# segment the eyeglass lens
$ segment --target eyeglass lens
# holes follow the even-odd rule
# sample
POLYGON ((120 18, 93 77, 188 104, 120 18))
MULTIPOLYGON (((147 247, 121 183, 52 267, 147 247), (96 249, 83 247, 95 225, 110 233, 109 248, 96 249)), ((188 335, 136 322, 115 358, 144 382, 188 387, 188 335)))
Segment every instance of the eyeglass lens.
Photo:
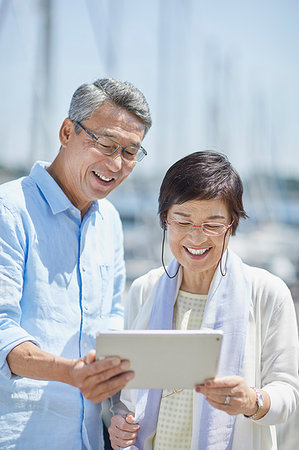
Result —
POLYGON ((204 234, 214 236, 223 234, 226 230, 227 226, 223 224, 213 223, 204 223, 201 225, 196 225, 190 222, 179 222, 175 220, 169 220, 168 224, 173 226, 174 229, 179 232, 188 232, 192 231, 196 229, 201 229, 204 234))
POLYGON ((142 159, 145 155, 141 148, 139 149, 135 147, 122 147, 110 139, 105 137, 98 137, 96 141, 95 140, 95 145, 96 149, 100 151, 102 153, 107 155, 111 155, 114 154, 120 147, 122 150, 122 156, 125 160, 129 161, 133 161, 142 159))

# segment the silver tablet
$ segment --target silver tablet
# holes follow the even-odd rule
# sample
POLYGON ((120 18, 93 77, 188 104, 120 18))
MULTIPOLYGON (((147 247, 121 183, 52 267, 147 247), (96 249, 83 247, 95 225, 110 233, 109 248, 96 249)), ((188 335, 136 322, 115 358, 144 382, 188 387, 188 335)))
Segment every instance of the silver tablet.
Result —
POLYGON ((131 368, 135 373, 135 378, 129 382, 126 388, 177 389, 193 389, 196 384, 203 383, 206 379, 216 377, 222 341, 222 332, 211 330, 200 331, 194 330, 183 331, 179 330, 127 330, 125 331, 109 331, 98 333, 96 341, 96 358, 100 359, 110 356, 118 356, 131 362, 131 368))

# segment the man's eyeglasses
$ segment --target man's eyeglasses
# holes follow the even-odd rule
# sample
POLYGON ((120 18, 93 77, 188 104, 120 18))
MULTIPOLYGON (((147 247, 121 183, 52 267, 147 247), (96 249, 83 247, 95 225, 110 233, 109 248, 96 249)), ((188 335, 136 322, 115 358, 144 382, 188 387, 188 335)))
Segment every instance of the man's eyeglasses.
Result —
POLYGON ((200 225, 196 225, 191 222, 179 220, 172 218, 166 219, 167 224, 171 226, 173 230, 178 233, 187 233, 197 228, 201 228, 204 234, 210 236, 219 236, 224 234, 232 225, 234 221, 231 222, 231 224, 227 225, 224 224, 211 222, 203 223, 200 225))
POLYGON ((110 156, 114 154, 117 150, 121 149, 121 155, 123 160, 127 162, 140 162, 147 154, 147 152, 142 146, 138 147, 132 146, 128 146, 124 147, 119 144, 110 138, 103 136, 96 136, 88 130, 79 122, 75 121, 76 124, 81 128, 93 139, 95 148, 96 150, 105 155, 110 156))

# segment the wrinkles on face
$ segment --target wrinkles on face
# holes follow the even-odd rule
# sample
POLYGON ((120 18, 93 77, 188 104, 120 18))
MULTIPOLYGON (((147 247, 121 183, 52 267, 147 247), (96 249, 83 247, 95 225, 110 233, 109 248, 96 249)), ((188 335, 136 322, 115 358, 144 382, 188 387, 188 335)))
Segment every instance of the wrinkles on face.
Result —
MULTIPOLYGON (((113 190, 118 187, 131 172, 137 163, 125 163, 120 156, 120 151, 113 155, 103 155, 95 148, 94 141, 83 132, 76 134, 74 123, 69 119, 65 119, 60 132, 61 150, 49 169, 50 172, 73 204, 84 214, 94 200, 104 198, 113 190)), ((127 146, 133 143, 141 144, 144 134, 144 125, 138 117, 124 109, 108 103, 104 103, 93 114, 90 119, 84 122, 84 126, 96 133, 105 131, 110 134, 123 146, 127 146)))

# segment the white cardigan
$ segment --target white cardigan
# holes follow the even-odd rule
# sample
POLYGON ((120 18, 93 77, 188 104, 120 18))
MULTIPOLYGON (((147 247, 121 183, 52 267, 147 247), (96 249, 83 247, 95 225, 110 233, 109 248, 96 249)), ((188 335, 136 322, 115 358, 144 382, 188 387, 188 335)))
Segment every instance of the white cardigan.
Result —
MULTIPOLYGON (((271 400, 271 407, 267 414, 261 419, 257 421, 238 415, 236 419, 232 450, 277 450, 275 425, 286 421, 296 408, 299 401, 298 360, 298 336, 295 311, 290 291, 282 280, 262 269, 251 267, 244 264, 245 269, 252 284, 252 302, 250 308, 243 371, 243 375, 248 385, 258 387, 268 392, 271 400)), ((147 329, 157 286, 164 269, 160 268, 151 271, 138 279, 132 284, 126 301, 125 316, 125 329, 147 329)), ((121 400, 130 411, 134 410, 136 390, 123 390, 121 396, 121 400)), ((193 411, 193 431, 198 430, 200 411, 196 400, 193 411)), ((144 450, 152 449, 152 439, 147 440, 144 450)), ((119 404, 114 407, 114 413, 122 412, 119 404)), ((177 285, 177 291, 181 283, 181 274, 179 273, 177 285)), ((199 395, 194 390, 194 398, 199 395)))

